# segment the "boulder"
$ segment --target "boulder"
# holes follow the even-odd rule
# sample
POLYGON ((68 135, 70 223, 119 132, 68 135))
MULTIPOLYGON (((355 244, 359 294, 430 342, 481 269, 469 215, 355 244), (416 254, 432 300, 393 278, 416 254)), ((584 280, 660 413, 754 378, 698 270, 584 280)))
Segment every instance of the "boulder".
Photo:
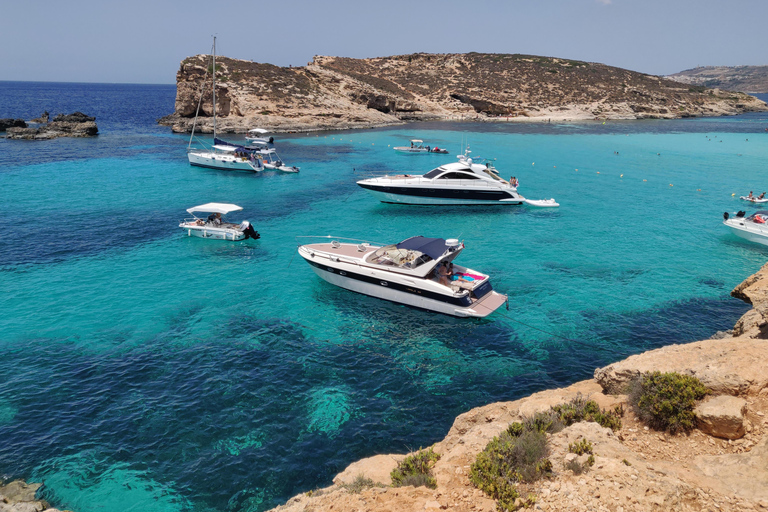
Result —
POLYGON ((44 111, 42 115, 38 118, 30 120, 31 123, 44 124, 49 122, 49 113, 48 111, 44 111))
POLYGON ((0 131, 5 131, 9 128, 15 127, 20 128, 26 128, 27 126, 26 122, 22 119, 4 118, 0 120, 0 131))
POLYGON ((53 118, 53 122, 79 123, 91 122, 95 122, 95 117, 88 116, 79 111, 72 114, 67 115, 63 114, 59 114, 53 118))
POLYGON ((737 397, 720 395, 712 398, 698 405, 695 410, 698 428, 705 433, 716 437, 728 439, 738 439, 744 436, 746 431, 745 424, 745 415, 748 403, 743 399, 737 397))
POLYGON ((68 115, 58 114, 52 122, 46 124, 36 128, 28 127, 13 127, 7 129, 7 138, 12 139, 41 140, 46 140, 61 137, 89 137, 98 135, 98 128, 95 122, 95 118, 86 115, 80 112, 76 112, 68 115))
POLYGON ((43 485, 39 483, 28 484, 22 480, 15 480, 4 486, 0 486, 0 494, 4 496, 9 503, 29 501, 34 501, 36 492, 43 485))

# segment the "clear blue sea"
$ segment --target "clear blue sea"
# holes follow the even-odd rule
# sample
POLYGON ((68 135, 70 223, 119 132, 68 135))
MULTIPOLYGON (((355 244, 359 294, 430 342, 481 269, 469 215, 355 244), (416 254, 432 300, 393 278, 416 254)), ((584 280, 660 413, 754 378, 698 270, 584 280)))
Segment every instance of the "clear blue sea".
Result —
POLYGON ((95 138, 32 142, 0 139, 0 196, 4 207, 0 257, 0 477, 44 481, 42 496, 56 506, 81 512, 156 511, 263 511, 298 493, 326 485, 352 461, 375 454, 407 451, 442 440, 457 415, 471 408, 590 378, 595 368, 649 349, 704 338, 731 327, 749 306, 729 296, 730 290, 768 260, 768 248, 734 238, 722 225, 722 212, 748 209, 737 196, 768 189, 768 114, 752 114, 728 118, 565 124, 410 124, 386 129, 277 136, 278 150, 288 163, 301 166, 300 174, 235 174, 189 167, 185 152, 188 139, 156 124, 156 119, 173 111, 175 86, 0 82, 0 117, 33 117, 79 110, 96 118, 101 134, 95 138), (457 319, 360 296, 325 283, 296 255, 297 236, 328 234, 395 243, 412 235, 461 238, 467 245, 458 262, 491 274, 496 289, 510 295, 510 307, 484 320, 457 319), (390 149, 416 137, 458 153, 467 139, 475 156, 493 157, 503 177, 518 176, 526 198, 557 198, 559 209, 516 207, 424 208, 380 204, 354 183, 359 176, 380 171, 422 173, 453 158, 435 155, 402 156, 390 149), (237 203, 263 239, 232 243, 186 238, 177 226, 188 207, 212 201, 237 203))

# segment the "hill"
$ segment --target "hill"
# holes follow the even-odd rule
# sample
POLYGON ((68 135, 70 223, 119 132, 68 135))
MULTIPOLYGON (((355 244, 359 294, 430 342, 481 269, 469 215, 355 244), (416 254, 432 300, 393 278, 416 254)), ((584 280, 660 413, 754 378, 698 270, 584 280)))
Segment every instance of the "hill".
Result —
MULTIPOLYGON (((417 54, 364 59, 317 56, 305 67, 289 68, 217 56, 217 129, 222 132, 242 132, 256 126, 281 131, 295 131, 356 128, 388 125, 410 120, 572 120, 668 118, 729 115, 752 111, 768 111, 768 105, 746 94, 719 91, 600 64, 554 58, 514 54, 417 54)), ((178 132, 191 132, 202 86, 210 81, 210 55, 198 55, 183 60, 178 72, 175 113, 160 120, 178 132)), ((212 111, 211 92, 208 84, 203 95, 202 115, 210 116, 212 111)), ((198 130, 209 133, 213 127, 210 118, 198 119, 198 130)))
POLYGON ((667 76, 667 78, 686 84, 705 87, 718 88, 730 91, 739 91, 749 93, 768 93, 768 66, 737 66, 733 67, 723 66, 707 66, 705 67, 698 67, 667 76))

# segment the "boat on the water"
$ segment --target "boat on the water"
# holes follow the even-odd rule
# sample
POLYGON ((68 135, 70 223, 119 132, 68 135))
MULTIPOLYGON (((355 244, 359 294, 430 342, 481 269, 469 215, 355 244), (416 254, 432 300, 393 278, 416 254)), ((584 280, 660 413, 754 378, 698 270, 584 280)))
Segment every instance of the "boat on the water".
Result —
MULTIPOLYGON (((198 105, 187 151, 189 163, 194 166, 224 170, 232 170, 254 172, 262 171, 261 161, 255 157, 252 151, 248 151, 242 146, 217 139, 216 108, 216 92, 215 71, 212 74, 213 146, 207 147, 201 142, 202 147, 198 148, 192 147, 200 105, 198 105)), ((211 69, 216 71, 215 56, 216 37, 214 37, 212 53, 212 65, 211 69)))
POLYGON ((221 216, 233 212, 242 210, 241 206, 225 203, 209 203, 193 207, 185 210, 194 217, 186 219, 180 223, 179 227, 186 231, 188 236, 212 239, 235 241, 244 240, 248 238, 259 239, 260 235, 248 221, 243 221, 238 224, 226 222, 221 216), (204 213, 209 214, 205 219, 197 217, 194 213, 204 213))
POLYGON ((412 139, 410 142, 410 146, 402 146, 394 147, 393 149, 398 152, 408 154, 425 154, 430 153, 443 154, 447 154, 449 150, 436 147, 425 146, 423 140, 417 139, 412 139))
POLYGON ((464 244, 455 239, 429 238, 418 236, 407 239, 397 244, 385 245, 327 236, 328 241, 298 246, 298 254, 309 263, 316 274, 329 283, 355 292, 423 309, 458 317, 486 317, 507 302, 508 297, 493 290, 489 275, 452 263, 464 248, 464 244))
POLYGON ((759 204, 764 203, 768 203, 768 198, 764 197, 759 197, 740 196, 740 199, 748 201, 759 204))
POLYGON ((276 149, 268 144, 262 142, 250 141, 254 144, 245 148, 254 150, 255 156, 259 159, 261 164, 264 169, 273 170, 277 170, 290 173, 296 173, 300 171, 300 167, 286 165, 276 152, 276 149))
POLYGON ((724 220, 723 223, 736 235, 747 240, 765 245, 768 245, 768 210, 760 210, 746 217, 746 212, 740 211, 732 215, 725 211, 723 215, 724 220))
POLYGON ((517 187, 500 177, 492 162, 478 163, 468 156, 469 150, 458 156, 458 161, 440 166, 422 175, 399 174, 370 178, 357 181, 358 185, 369 192, 382 202, 417 205, 465 205, 480 204, 521 205, 528 201, 517 192, 517 187))
POLYGON ((274 138, 271 136, 266 136, 268 130, 260 128, 249 129, 246 135, 246 141, 251 142, 270 144, 274 144, 274 138))

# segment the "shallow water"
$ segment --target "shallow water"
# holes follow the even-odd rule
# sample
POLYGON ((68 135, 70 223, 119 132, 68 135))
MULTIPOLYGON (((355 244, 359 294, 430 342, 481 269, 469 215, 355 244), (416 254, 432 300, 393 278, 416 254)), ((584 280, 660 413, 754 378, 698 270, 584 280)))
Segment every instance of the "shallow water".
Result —
POLYGON ((752 114, 731 118, 564 124, 415 124, 377 130, 278 136, 278 150, 288 163, 302 167, 300 174, 235 174, 189 167, 185 153, 187 139, 153 123, 173 109, 174 86, 27 84, 0 81, 0 117, 36 117, 45 108, 53 114, 78 110, 97 117, 99 137, 39 142, 0 140, 0 192, 7 205, 0 263, 0 446, 0 475, 46 481, 43 496, 57 506, 82 512, 136 509, 262 511, 293 495, 326 484, 351 461, 378 453, 402 452, 441 440, 457 415, 469 408, 590 377, 594 368, 647 349, 703 338, 731 326, 749 306, 729 296, 730 289, 765 263, 768 249, 733 237, 721 224, 722 212, 748 208, 736 197, 768 188, 768 114, 752 114), (462 238, 467 247, 459 263, 491 274, 496 289, 510 295, 510 308, 481 321, 451 318, 354 294, 322 282, 296 254, 297 236, 328 234, 388 242, 416 235, 462 238), (353 181, 381 170, 419 174, 451 159, 443 155, 398 155, 390 148, 416 137, 458 153, 467 139, 475 156, 494 157, 503 177, 518 176, 526 198, 557 198, 559 209, 515 207, 430 208, 379 204, 353 181), (211 201, 237 203, 262 235, 262 240, 231 243, 185 238, 177 227, 187 207, 211 201))

